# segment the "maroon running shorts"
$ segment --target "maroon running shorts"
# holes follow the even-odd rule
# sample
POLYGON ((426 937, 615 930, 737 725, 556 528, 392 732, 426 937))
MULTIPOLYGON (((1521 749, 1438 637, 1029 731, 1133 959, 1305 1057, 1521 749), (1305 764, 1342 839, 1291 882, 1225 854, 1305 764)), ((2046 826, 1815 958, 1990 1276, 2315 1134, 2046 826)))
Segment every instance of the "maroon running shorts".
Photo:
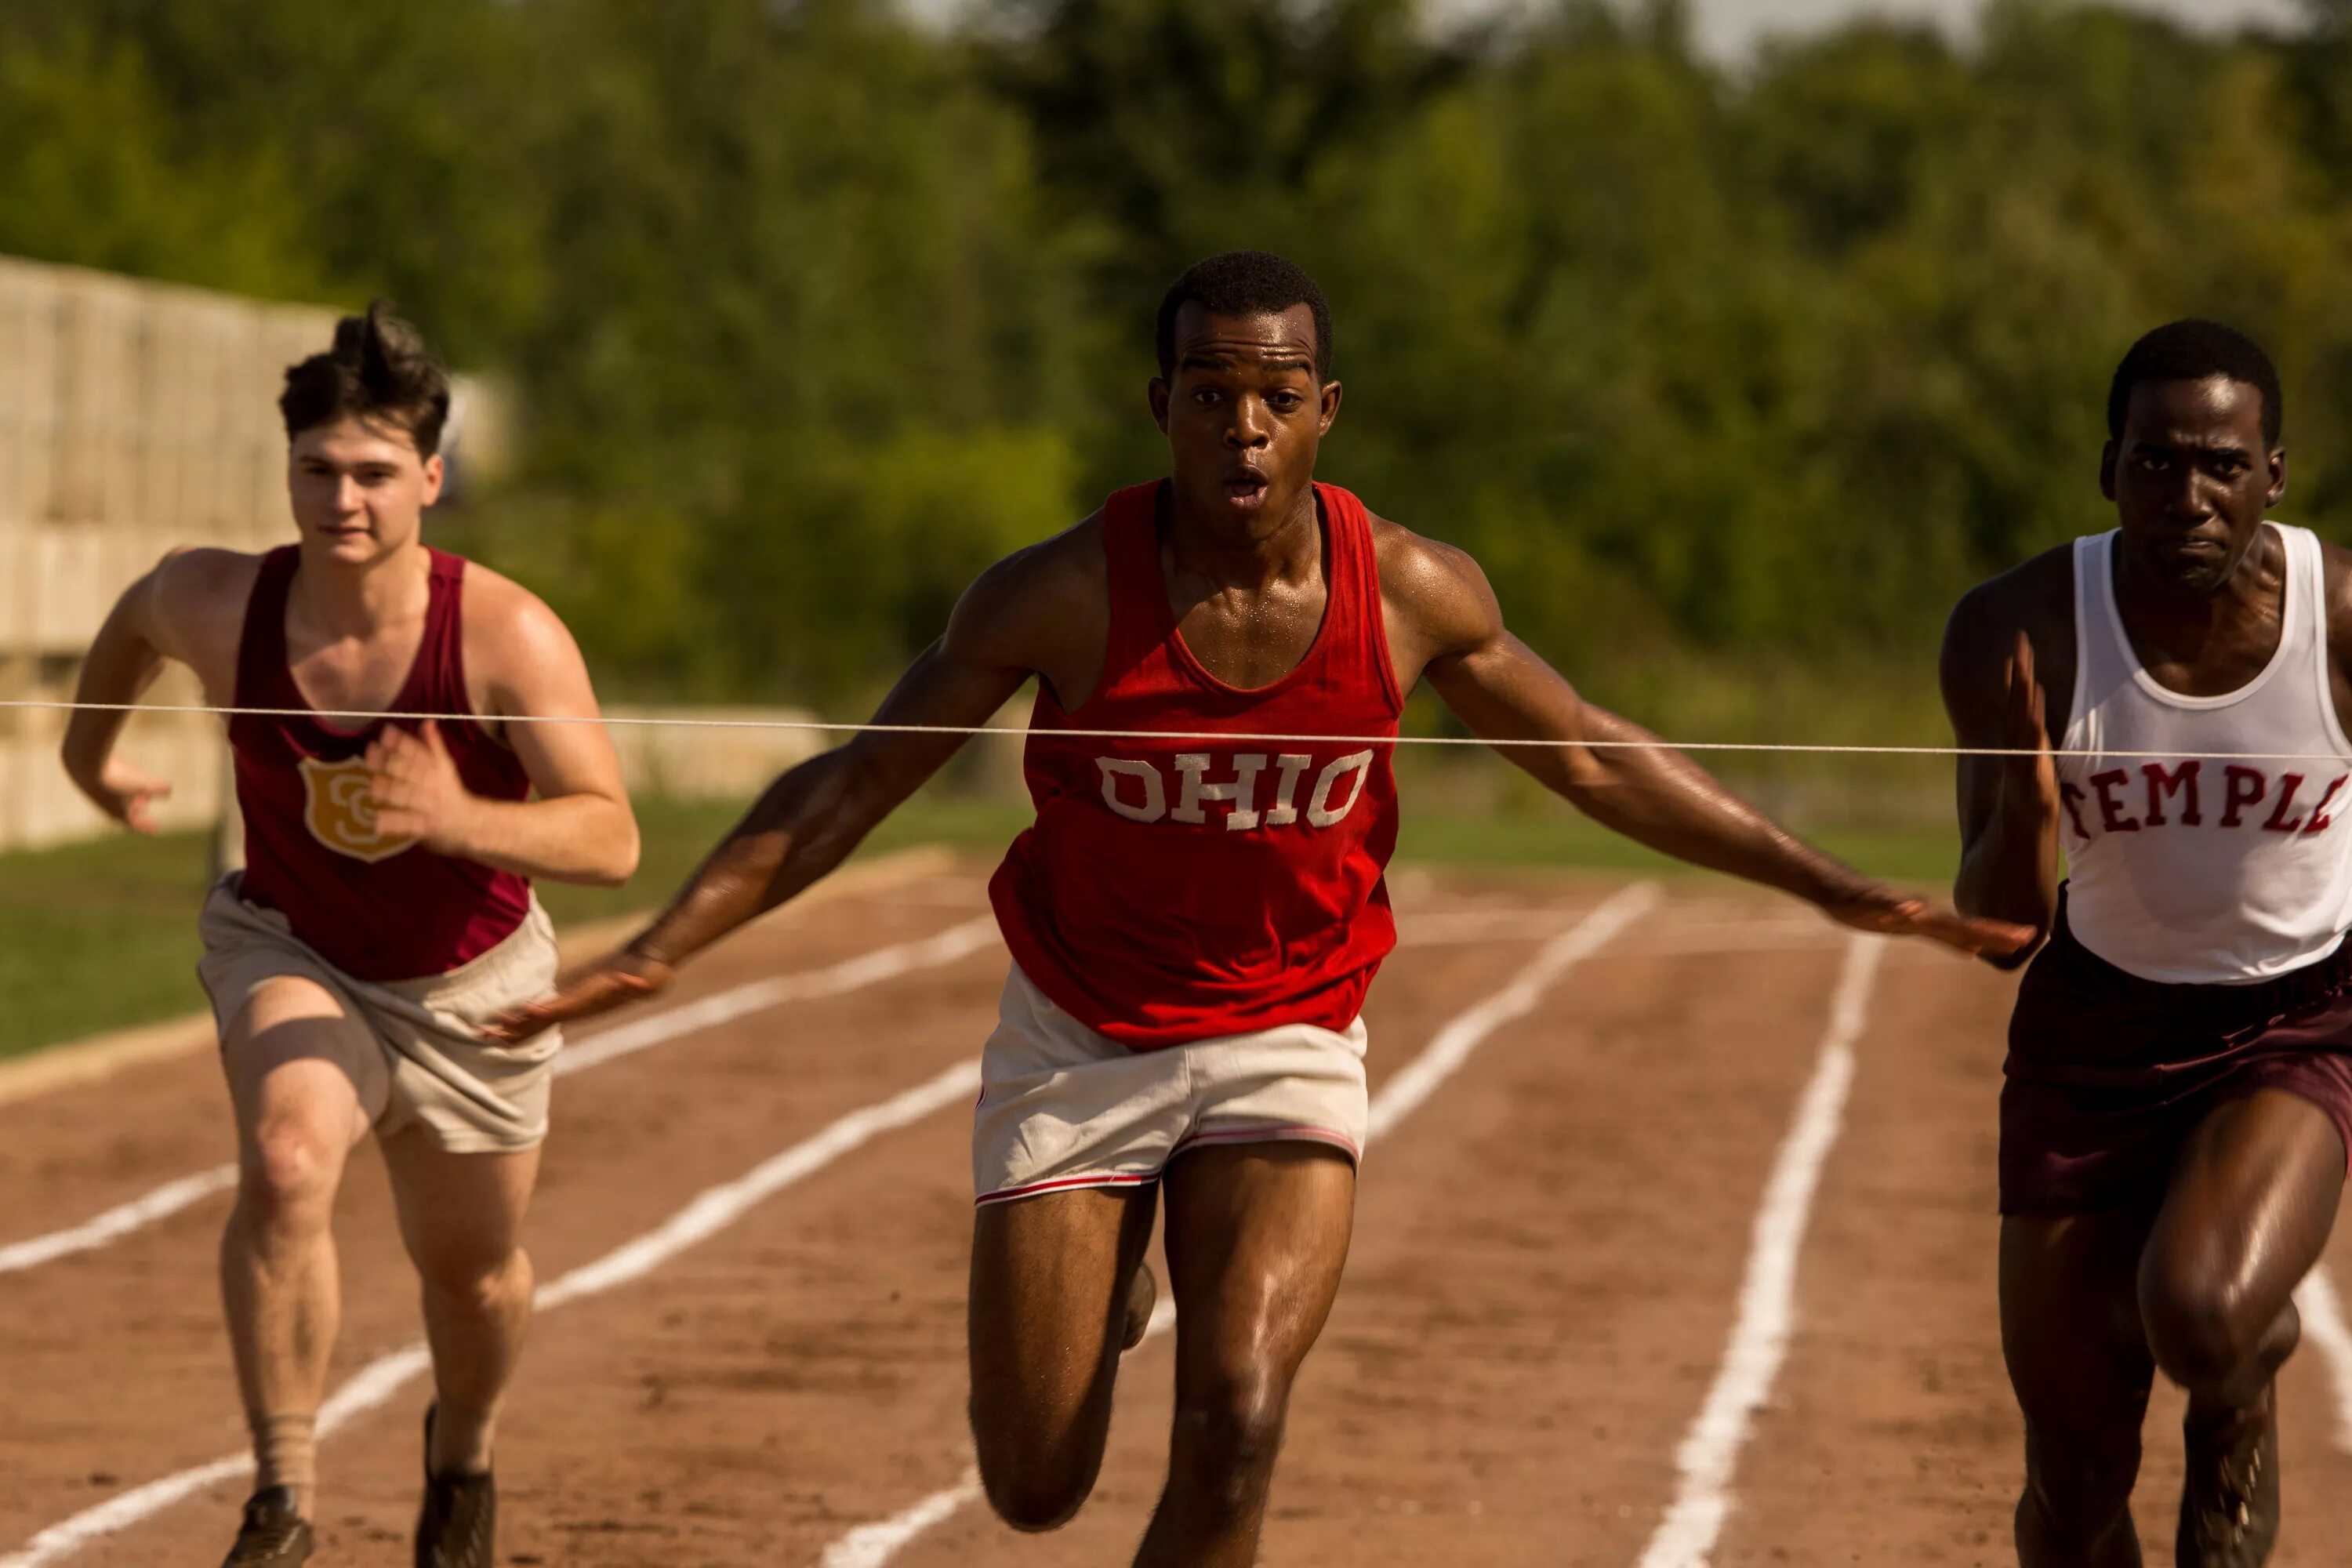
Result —
POLYGON ((2215 1107, 2270 1089, 2284 1089, 2325 1110, 2352 1150, 2352 941, 2321 962, 2249 986, 2150 983, 2094 955, 2071 935, 2063 898, 2052 938, 2028 968, 2013 1012, 2000 1106, 2000 1196, 2003 1215, 2065 1214, 2161 1201, 2183 1139, 2215 1107))

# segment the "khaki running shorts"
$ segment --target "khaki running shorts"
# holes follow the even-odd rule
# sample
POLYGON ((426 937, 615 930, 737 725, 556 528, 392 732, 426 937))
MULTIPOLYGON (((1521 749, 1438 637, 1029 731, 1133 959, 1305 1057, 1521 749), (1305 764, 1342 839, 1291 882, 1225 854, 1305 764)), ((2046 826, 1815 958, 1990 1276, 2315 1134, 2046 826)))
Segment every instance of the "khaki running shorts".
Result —
POLYGON ((497 946, 446 973, 392 983, 363 982, 341 972, 295 935, 282 913, 243 900, 235 873, 214 887, 199 921, 205 952, 197 968, 224 1040, 258 987, 273 978, 295 976, 314 982, 342 1004, 354 1027, 337 1031, 336 1061, 358 1090, 360 1102, 379 1137, 415 1126, 445 1152, 510 1152, 537 1146, 547 1131, 552 1058, 560 1047, 560 1030, 551 1029, 514 1048, 494 1048, 483 1042, 478 1027, 494 1015, 551 994, 559 963, 551 923, 535 899, 526 921, 497 946))
POLYGON ((1367 1135, 1366 1030, 1360 1017, 1341 1032, 1303 1024, 1138 1051, 1091 1030, 1053 1003, 1016 964, 1003 989, 999 1026, 985 1046, 973 1146, 975 1191, 982 1205, 1074 1188, 1139 1186, 1155 1182, 1174 1156, 1205 1144, 1304 1141, 1328 1144, 1357 1159, 1367 1135))

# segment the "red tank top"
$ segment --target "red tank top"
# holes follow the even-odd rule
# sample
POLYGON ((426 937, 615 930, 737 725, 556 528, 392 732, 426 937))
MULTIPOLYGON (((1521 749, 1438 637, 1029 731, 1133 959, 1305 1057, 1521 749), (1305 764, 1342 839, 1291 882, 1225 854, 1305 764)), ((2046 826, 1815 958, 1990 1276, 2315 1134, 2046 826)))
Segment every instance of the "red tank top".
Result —
POLYGON ((1269 687, 1238 689, 1209 674, 1185 646, 1170 605, 1157 542, 1157 483, 1117 491, 1102 511, 1111 605, 1107 657, 1096 693, 1072 713, 1041 683, 1024 763, 1037 819, 1014 843, 991 885, 992 902, 1013 957, 1047 996, 1084 1024, 1135 1049, 1303 1023, 1339 1030, 1350 1025, 1396 935, 1382 874, 1396 842, 1397 807, 1391 745, 1349 742, 1105 741, 1055 733, 1068 729, 1392 738, 1403 708, 1385 640, 1370 524, 1359 500, 1338 487, 1315 486, 1328 543, 1328 600, 1322 627, 1301 663, 1269 687))
MULTIPOLYGON (((278 718, 239 714, 228 725, 247 854, 241 896, 285 914, 295 934, 338 968, 358 979, 383 983, 446 973, 497 945, 526 920, 530 898, 528 879, 380 834, 362 802, 368 775, 360 759, 387 721, 415 732, 417 722, 378 720, 351 731, 307 716, 278 718)), ((285 631, 288 598, 300 556, 289 545, 265 554, 247 606, 238 658, 235 707, 285 710, 310 709, 289 669, 285 631)), ((464 560, 433 550, 425 633, 407 679, 390 707, 398 711, 468 715, 460 631, 464 560)), ((439 731, 468 792, 488 798, 520 802, 531 787, 520 760, 469 721, 441 723, 439 731)))

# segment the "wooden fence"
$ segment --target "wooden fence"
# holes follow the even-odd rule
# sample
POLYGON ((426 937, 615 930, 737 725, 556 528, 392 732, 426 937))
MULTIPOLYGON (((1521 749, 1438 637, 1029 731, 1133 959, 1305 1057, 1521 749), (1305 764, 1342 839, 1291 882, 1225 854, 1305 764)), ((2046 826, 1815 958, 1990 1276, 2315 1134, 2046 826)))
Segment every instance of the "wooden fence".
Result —
MULTIPOLYGON (((292 536, 284 488, 284 443, 274 404, 285 366, 329 342, 334 313, 0 258, 0 697, 69 697, 81 654, 119 592, 173 543, 258 548, 292 536)), ((101 824, 64 778, 55 758, 64 714, 0 710, 0 847, 86 836, 101 824)), ((142 716, 125 740, 126 753, 175 781, 165 819, 182 826, 209 823, 219 815, 224 775, 217 722, 200 717, 142 716)), ((176 669, 152 695, 159 702, 197 700, 194 681, 176 669)))
MULTIPOLYGON (((285 367, 329 344, 336 313, 0 258, 0 698, 69 699, 82 653, 121 590, 174 544, 262 549, 294 537, 285 493, 285 441, 275 405, 285 367)), ((632 790, 692 798, 748 798, 779 770, 826 743, 808 731, 628 727, 614 731, 632 790)), ((109 826, 67 782, 56 755, 67 716, 58 710, 0 710, 0 848, 32 847, 96 835, 109 826)), ((136 718, 123 740, 124 754, 175 786, 160 816, 167 826, 201 828, 221 821, 229 800, 221 723, 209 716, 155 713, 136 718)), ((478 381, 458 377, 453 432, 464 426, 467 452, 479 460, 495 457, 499 404, 478 381)), ((175 666, 148 696, 155 703, 200 703, 194 679, 175 666)), ((787 710, 727 710, 673 716, 734 719, 802 717, 787 710)))

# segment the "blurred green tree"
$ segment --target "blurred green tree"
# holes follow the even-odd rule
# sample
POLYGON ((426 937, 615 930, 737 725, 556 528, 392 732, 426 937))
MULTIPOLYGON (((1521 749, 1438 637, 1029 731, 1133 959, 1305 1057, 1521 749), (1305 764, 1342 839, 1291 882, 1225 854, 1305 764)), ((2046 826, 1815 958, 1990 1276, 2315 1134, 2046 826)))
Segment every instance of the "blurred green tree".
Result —
POLYGON ((1523 632, 1591 685, 1666 722, 1791 734, 1836 728, 1838 700, 1932 734, 1931 656, 1946 606, 1967 582, 2104 521, 2092 480, 2109 367, 2138 331, 2184 312, 2227 316, 2270 342, 2287 378, 2294 518, 2352 538, 2352 5, 2314 0, 2305 35, 2216 37, 2103 6, 1994 0, 1978 44, 1869 20, 1779 46, 1729 74, 1694 54, 1685 6, 1558 0, 1524 26, 1439 37, 1414 0, 1009 0, 970 34, 925 30, 880 0, 16 0, 0 10, 0 249, 229 289, 346 303, 389 292, 459 362, 502 376, 520 413, 519 461, 504 487, 440 526, 556 601, 617 693, 852 701, 930 637, 971 572, 1163 461, 1141 403, 1158 291, 1190 259, 1236 244, 1284 249, 1318 274, 1335 303, 1347 406, 1326 468, 1386 514, 1474 549, 1523 632))

